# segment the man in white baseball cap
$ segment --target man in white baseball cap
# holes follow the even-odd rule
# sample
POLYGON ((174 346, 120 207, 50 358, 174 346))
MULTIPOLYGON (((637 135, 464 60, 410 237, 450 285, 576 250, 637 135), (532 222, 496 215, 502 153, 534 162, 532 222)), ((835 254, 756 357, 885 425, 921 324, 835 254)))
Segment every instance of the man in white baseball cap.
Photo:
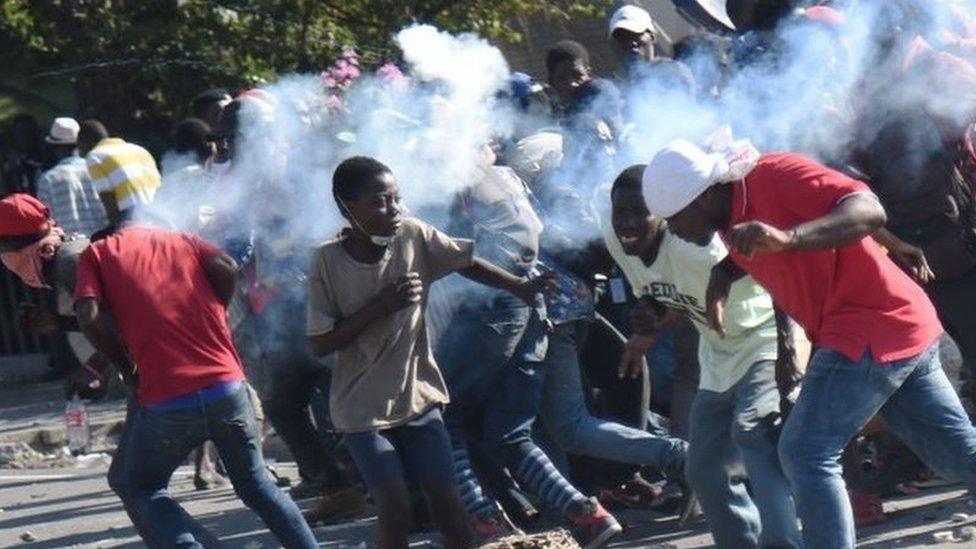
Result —
POLYGON ((648 11, 636 5, 624 5, 614 12, 609 21, 609 35, 611 46, 623 67, 629 67, 638 62, 651 62, 655 56, 654 45, 658 34, 657 27, 648 11))
POLYGON ((87 236, 108 225, 104 208, 92 184, 84 159, 78 155, 77 143, 80 126, 75 119, 68 117, 58 117, 53 122, 49 131, 44 140, 52 149, 57 162, 54 166, 39 176, 37 183, 37 196, 51 211, 52 216, 68 234, 79 233, 87 236))

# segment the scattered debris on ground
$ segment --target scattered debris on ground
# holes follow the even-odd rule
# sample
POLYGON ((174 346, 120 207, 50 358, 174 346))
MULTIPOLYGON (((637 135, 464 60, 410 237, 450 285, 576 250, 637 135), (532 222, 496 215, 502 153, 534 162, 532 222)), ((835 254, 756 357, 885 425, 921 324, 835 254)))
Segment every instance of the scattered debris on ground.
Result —
POLYGON ((103 452, 96 452, 74 456, 64 447, 48 452, 42 452, 23 442, 0 442, 0 469, 40 469, 63 468, 88 468, 106 466, 111 462, 111 455, 103 452))
POLYGON ((515 535, 506 537, 482 546, 481 549, 579 549, 579 545, 567 530, 561 529, 554 530, 531 535, 515 535))
POLYGON ((0 443, 0 468, 23 469, 42 467, 49 467, 46 462, 56 459, 57 456, 50 454, 43 454, 25 443, 0 443))

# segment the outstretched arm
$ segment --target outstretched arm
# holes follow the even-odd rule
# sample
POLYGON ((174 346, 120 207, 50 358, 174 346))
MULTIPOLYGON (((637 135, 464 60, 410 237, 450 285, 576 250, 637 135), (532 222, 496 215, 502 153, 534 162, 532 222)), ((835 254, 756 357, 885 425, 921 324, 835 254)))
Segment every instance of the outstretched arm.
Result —
POLYGON ((530 305, 534 304, 535 296, 545 288, 552 281, 552 276, 544 276, 533 279, 528 279, 517 277, 494 265, 479 258, 474 258, 472 265, 459 271, 460 274, 473 281, 507 291, 517 296, 530 305))
POLYGON ((745 256, 750 257, 757 253, 766 253, 790 251, 826 249, 841 247, 859 240, 871 234, 886 224, 886 213, 877 198, 867 193, 855 193, 846 197, 827 215, 801 224, 787 230, 779 229, 758 221, 752 221, 735 225, 729 230, 728 239, 731 245, 745 256))
POLYGON ((919 283, 926 284, 934 280, 935 276, 928 263, 923 250, 900 239, 886 228, 881 227, 874 234, 874 238, 887 249, 891 258, 910 273, 919 283))

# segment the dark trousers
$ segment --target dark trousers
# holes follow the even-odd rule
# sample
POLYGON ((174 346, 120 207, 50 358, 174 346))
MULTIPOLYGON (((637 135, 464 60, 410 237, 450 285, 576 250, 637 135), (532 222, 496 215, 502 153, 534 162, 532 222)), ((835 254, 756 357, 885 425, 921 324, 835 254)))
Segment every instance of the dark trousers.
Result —
POLYGON ((973 321, 973 312, 976 308, 976 269, 972 269, 964 276, 950 280, 937 280, 924 287, 935 307, 941 321, 949 334, 956 343, 966 364, 966 370, 970 379, 976 379, 976 325, 973 321))
MULTIPOLYGON (((463 451, 470 456, 470 464, 486 491, 508 510, 523 510, 532 507, 506 469, 512 456, 534 445, 531 441, 532 424, 539 410, 543 379, 535 367, 545 356, 546 339, 537 313, 514 297, 499 296, 483 306, 459 312, 453 319, 437 347, 436 358, 444 374, 452 399, 445 413, 445 420, 455 451, 463 451), (530 324, 533 332, 527 334, 530 324)), ((463 479, 466 473, 462 472, 458 475, 463 479)))
POLYGON ((332 429, 330 418, 321 405, 324 400, 327 405, 331 382, 331 372, 328 367, 310 354, 304 328, 304 305, 292 301, 284 300, 270 304, 261 314, 254 317, 255 334, 261 354, 260 360, 265 378, 260 395, 265 413, 272 426, 291 451, 303 480, 315 483, 328 490, 350 487, 350 481, 337 464, 334 450, 339 441, 332 429), (315 423, 311 422, 314 411, 315 423))

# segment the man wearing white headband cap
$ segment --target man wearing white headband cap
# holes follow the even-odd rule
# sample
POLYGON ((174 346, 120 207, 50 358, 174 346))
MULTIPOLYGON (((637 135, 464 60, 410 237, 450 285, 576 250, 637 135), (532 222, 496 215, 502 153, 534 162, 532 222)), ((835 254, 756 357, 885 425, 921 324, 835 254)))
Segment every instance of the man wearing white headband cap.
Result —
POLYGON ((794 493, 806 547, 854 548, 854 522, 839 460, 845 445, 876 414, 926 462, 943 476, 976 484, 976 433, 939 362, 938 339, 944 332, 933 307, 920 287, 890 259, 870 235, 886 223, 886 213, 866 185, 795 153, 759 154, 748 143, 727 141, 708 152, 686 141, 673 142, 654 157, 643 175, 643 194, 650 212, 666 217, 670 229, 681 238, 703 244, 717 231, 731 249, 729 257, 712 269, 707 295, 707 315, 712 328, 723 334, 722 309, 733 281, 747 273, 768 290, 776 304, 804 327, 817 350, 810 362, 799 399, 784 427, 778 452, 794 493))
POLYGON ((682 240, 670 232, 665 221, 647 211, 641 191, 644 165, 633 165, 622 172, 613 183, 611 226, 605 234, 607 249, 628 280, 639 303, 627 349, 630 356, 641 357, 667 326, 682 317, 690 318, 700 334, 698 352, 701 374, 690 416, 690 437, 685 469, 686 481, 698 496, 716 547, 752 548, 759 547, 799 548, 802 544, 789 483, 780 465, 775 441, 782 426, 781 396, 792 394, 796 375, 795 353, 788 352, 789 329, 785 317, 775 314, 771 297, 750 277, 742 277, 731 286, 725 338, 710 330, 705 312, 706 295, 711 269, 729 254, 718 234, 702 247, 682 240), (662 310, 661 314, 640 314, 641 310, 662 310), (739 471, 745 467, 752 490, 739 471))

